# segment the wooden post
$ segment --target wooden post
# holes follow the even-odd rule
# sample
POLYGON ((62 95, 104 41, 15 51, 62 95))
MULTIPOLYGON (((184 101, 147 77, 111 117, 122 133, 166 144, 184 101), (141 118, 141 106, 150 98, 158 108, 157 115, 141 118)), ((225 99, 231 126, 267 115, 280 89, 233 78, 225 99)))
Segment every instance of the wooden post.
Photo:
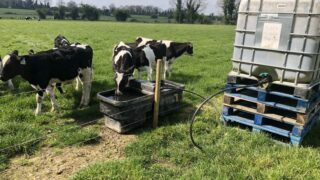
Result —
POLYGON ((160 99, 161 89, 160 91, 161 80, 162 64, 162 60, 160 59, 157 60, 156 77, 155 87, 154 98, 154 106, 153 123, 153 128, 157 128, 158 126, 159 111, 160 99))

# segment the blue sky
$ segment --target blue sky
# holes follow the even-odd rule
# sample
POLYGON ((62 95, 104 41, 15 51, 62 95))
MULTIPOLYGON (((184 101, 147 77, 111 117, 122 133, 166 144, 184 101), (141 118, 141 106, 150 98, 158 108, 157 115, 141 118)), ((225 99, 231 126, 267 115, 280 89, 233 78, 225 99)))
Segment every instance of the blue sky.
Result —
MULTIPOLYGON (((167 9, 172 7, 172 5, 170 5, 170 0, 72 0, 78 3, 85 3, 94 5, 100 7, 104 6, 108 6, 111 4, 113 4, 117 6, 132 5, 151 5, 159 7, 163 9, 167 9)), ((218 7, 217 6, 216 0, 206 0, 207 5, 206 8, 202 11, 206 14, 214 13, 217 14, 220 12, 220 8, 218 7)), ((53 4, 55 5, 58 0, 52 0, 53 4)), ((63 0, 66 2, 69 0, 63 0)))

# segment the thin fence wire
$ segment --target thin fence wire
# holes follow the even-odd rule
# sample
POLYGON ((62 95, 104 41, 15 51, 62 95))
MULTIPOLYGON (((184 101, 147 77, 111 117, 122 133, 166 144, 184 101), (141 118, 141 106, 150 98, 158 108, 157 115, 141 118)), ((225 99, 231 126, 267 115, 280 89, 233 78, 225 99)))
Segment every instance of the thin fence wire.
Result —
MULTIPOLYGON (((48 89, 35 89, 33 90, 22 92, 10 94, 7 94, 0 96, 0 99, 7 98, 5 97, 16 95, 22 95, 27 94, 36 93, 40 91, 45 91, 48 89)), ((105 79, 94 79, 96 80, 87 81, 83 81, 80 83, 86 83, 90 82, 90 83, 102 81, 107 80, 105 79)), ((66 83, 68 84, 63 84, 62 88, 63 87, 74 86, 74 84, 72 83, 66 83)), ((11 89, 11 91, 9 90, 7 91, 2 91, 2 93, 9 93, 13 91, 11 89)))
MULTIPOLYGON (((57 131, 37 138, 31 139, 27 141, 17 144, 0 149, 0 152, 4 152, 9 149, 17 148, 28 144, 33 143, 39 142, 46 139, 51 137, 57 134, 62 132, 66 132, 72 130, 79 129, 87 125, 95 123, 101 120, 102 119, 98 119, 91 121, 81 124, 76 127, 69 128, 62 131, 57 131)), ((45 91, 45 89, 41 89, 39 90, 35 90, 17 93, 13 94, 9 94, 1 96, 0 95, 0 99, 12 95, 17 95, 28 94, 37 92, 41 90, 45 91)), ((142 105, 140 106, 135 106, 134 108, 123 111, 109 115, 108 116, 112 118, 118 115, 119 115, 135 110, 140 107, 144 106, 146 105, 142 105)), ((101 135, 97 135, 99 136, 92 137, 83 141, 72 144, 75 145, 76 145, 84 143, 100 137, 101 137, 101 135)), ((92 81, 87 81, 81 83, 103 81, 107 79, 96 79, 92 81)), ((191 105, 190 104, 186 104, 178 107, 181 109, 191 105)), ((69 83, 71 84, 64 84, 63 87, 69 86, 73 86, 75 84, 69 83)), ((146 118, 147 119, 153 118, 152 117, 152 115, 151 115, 146 118)), ((1 171, 0 173, 3 173, 7 171, 6 169, 5 171, 1 171)), ((128 126, 131 125, 133 124, 129 124, 128 126)))
MULTIPOLYGON (((77 129, 80 127, 84 127, 84 126, 98 122, 98 121, 102 119, 97 119, 79 125, 79 127, 74 127, 66 129, 62 131, 59 131, 51 133, 47 135, 41 136, 41 137, 26 141, 27 142, 24 142, 10 146, 9 146, 5 148, 0 149, 0 152, 4 152, 6 150, 18 147, 34 142, 44 139, 47 139, 45 138, 50 137, 58 133, 65 132, 72 130, 77 129)), ((140 106, 136 106, 133 108, 127 110, 112 114, 113 115, 107 115, 112 118, 118 115, 120 115, 137 109, 146 105, 142 105, 140 106)))
MULTIPOLYGON (((47 139, 48 137, 52 137, 55 134, 59 133, 59 131, 53 133, 46 135, 45 135, 40 138, 36 138, 25 142, 8 147, 1 149, 0 148, 0 152, 8 149, 17 147, 31 143, 39 142, 39 141, 47 139)), ((101 135, 96 135, 98 136, 91 137, 79 142, 75 143, 69 146, 74 146, 82 144, 101 137, 101 135)), ((98 119, 96 120, 90 121, 82 124, 78 126, 82 127, 89 124, 100 121, 102 119, 98 119)), ((119 115, 119 114, 131 111, 136 109, 137 108, 141 107, 140 106, 124 111, 110 115, 111 116, 119 115)), ((178 107, 180 109, 184 108, 188 106, 190 106, 190 104, 186 104, 178 107)), ((80 127, 74 127, 72 128, 71 128, 61 131, 60 132, 63 132, 78 128, 80 127)), ((9 169, 5 169, 7 170, 0 171, 0 174, 3 174, 11 170, 9 169)), ((150 119, 154 116, 152 115, 150 115, 146 117, 146 120, 150 119)), ((133 124, 134 123, 127 125, 128 126, 133 124)))

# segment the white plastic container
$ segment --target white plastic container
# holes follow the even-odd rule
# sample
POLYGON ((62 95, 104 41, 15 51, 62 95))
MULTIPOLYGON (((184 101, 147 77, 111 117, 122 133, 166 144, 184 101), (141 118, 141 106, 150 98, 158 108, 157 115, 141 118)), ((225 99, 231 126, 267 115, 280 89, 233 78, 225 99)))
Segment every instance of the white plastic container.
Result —
POLYGON ((233 68, 230 75, 241 76, 251 78, 256 78, 260 73, 267 72, 273 77, 274 83, 288 86, 304 88, 309 88, 320 83, 320 13, 320 0, 242 0, 240 4, 236 33, 233 58, 233 68))

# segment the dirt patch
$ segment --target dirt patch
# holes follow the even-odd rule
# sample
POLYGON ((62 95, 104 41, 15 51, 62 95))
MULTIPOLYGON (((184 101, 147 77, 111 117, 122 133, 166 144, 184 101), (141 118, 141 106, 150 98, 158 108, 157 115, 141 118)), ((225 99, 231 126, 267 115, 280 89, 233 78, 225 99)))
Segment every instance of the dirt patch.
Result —
POLYGON ((30 179, 34 180, 51 179, 68 179, 78 171, 83 168, 95 163, 111 160, 116 160, 124 158, 124 154, 123 150, 126 145, 132 142, 136 139, 136 135, 120 135, 112 131, 107 128, 103 128, 102 133, 102 138, 99 144, 76 147, 69 147, 61 149, 53 148, 43 148, 35 155, 27 157, 26 156, 22 156, 12 159, 9 169, 0 175, 0 179, 15 179, 19 180, 22 179, 26 180, 30 179))

